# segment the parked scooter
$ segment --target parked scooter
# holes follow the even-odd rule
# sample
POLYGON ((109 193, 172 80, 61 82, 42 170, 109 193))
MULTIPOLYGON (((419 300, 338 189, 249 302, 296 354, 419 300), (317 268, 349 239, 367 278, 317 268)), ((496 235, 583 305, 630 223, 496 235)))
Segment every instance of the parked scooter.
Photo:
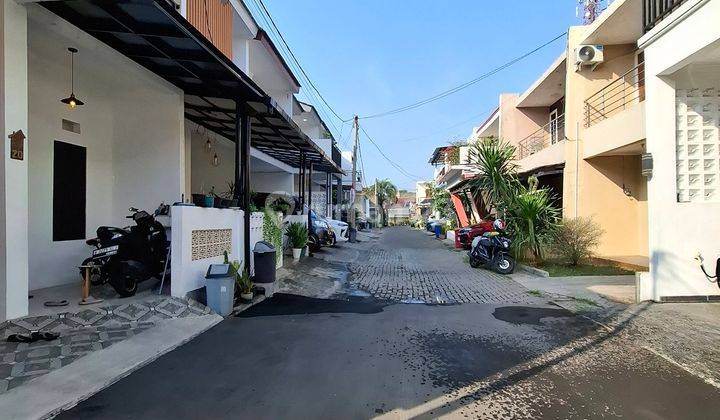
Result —
POLYGON ((516 265, 515 261, 510 255, 510 248, 511 240, 506 233, 504 229, 505 225, 503 221, 499 219, 493 222, 494 232, 487 232, 480 236, 475 237, 472 242, 471 249, 468 253, 471 267, 475 268, 484 266, 500 274, 508 274, 513 273, 516 265))
MULTIPOLYGON (((116 291, 123 297, 133 296, 137 292, 138 283, 153 277, 160 279, 169 265, 168 257, 169 243, 164 226, 156 220, 153 215, 135 208, 130 208, 131 215, 125 217, 133 220, 137 225, 124 228, 102 226, 97 229, 97 238, 90 239, 85 243, 95 247, 91 257, 82 262, 84 266, 91 266, 90 273, 90 280, 93 285, 101 285, 109 282, 116 291)), ((162 204, 155 213, 155 217, 167 210, 167 206, 162 204)))

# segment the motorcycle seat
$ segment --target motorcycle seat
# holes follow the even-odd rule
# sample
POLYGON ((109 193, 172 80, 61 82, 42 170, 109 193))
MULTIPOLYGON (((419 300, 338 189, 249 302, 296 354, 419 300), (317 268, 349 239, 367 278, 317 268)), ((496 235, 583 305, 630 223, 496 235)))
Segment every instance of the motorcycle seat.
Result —
POLYGON ((96 238, 91 238, 93 239, 88 239, 86 242, 86 244, 92 246, 96 246, 99 244, 99 240, 96 238))
POLYGON ((484 246, 490 246, 492 242, 490 238, 483 236, 482 238, 481 236, 479 243, 484 246))

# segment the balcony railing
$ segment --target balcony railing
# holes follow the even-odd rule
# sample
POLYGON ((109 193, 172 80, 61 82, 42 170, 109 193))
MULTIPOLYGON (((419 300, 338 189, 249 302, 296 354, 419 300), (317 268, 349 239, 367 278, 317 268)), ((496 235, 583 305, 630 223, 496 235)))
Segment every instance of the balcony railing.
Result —
POLYGON ((564 139, 564 114, 562 114, 519 142, 518 153, 519 151, 519 159, 522 159, 533 154, 538 152, 543 149, 564 139))
POLYGON ((643 0, 643 21, 644 31, 648 32, 658 23, 670 14, 687 0, 643 0))
POLYGON ((629 71, 611 82, 600 90, 586 99, 585 106, 584 124, 586 128, 591 126, 616 114, 624 110, 633 104, 644 101, 645 97, 644 76, 644 63, 640 63, 629 71))

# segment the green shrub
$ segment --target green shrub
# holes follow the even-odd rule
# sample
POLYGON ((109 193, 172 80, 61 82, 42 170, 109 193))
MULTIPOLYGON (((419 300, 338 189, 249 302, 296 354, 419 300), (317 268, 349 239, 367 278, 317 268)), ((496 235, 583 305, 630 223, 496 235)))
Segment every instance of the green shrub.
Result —
POLYGON ((552 194, 547 189, 533 190, 521 186, 518 193, 513 199, 509 206, 507 218, 509 229, 513 235, 513 245, 516 256, 522 257, 531 254, 535 261, 539 261, 543 259, 546 250, 552 243, 560 218, 560 211, 554 206, 552 194))
POLYGON ((303 248, 307 245, 308 239, 308 229, 306 225, 302 223, 298 222, 293 222, 288 225, 286 233, 286 236, 288 236, 291 247, 295 249, 303 248))
POLYGON ((276 263, 280 260, 283 250, 281 222, 276 214, 267 208, 264 210, 263 227, 263 239, 273 245, 276 251, 276 263))
POLYGON ((576 267, 580 261, 592 258, 594 251, 600 244, 600 239, 604 232, 602 228, 589 217, 578 217, 565 220, 557 230, 554 237, 553 249, 556 255, 569 264, 576 267))

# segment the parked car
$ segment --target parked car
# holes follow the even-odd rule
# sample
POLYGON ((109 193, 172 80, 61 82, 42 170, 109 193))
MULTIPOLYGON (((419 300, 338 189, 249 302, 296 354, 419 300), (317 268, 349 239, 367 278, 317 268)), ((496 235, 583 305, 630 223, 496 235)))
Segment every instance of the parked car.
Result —
POLYGON ((335 234, 327 222, 313 211, 310 211, 311 224, 309 229, 308 244, 312 251, 318 251, 321 247, 334 244, 336 240, 335 234))
POLYGON ((342 242, 346 242, 349 238, 348 231, 349 225, 342 221, 325 217, 323 220, 329 225, 331 229, 334 234, 335 239, 331 245, 335 245, 338 241, 342 242))
POLYGON ((485 233, 494 231, 493 222, 492 220, 484 220, 479 223, 466 227, 457 230, 458 234, 458 240, 462 245, 466 249, 470 249, 473 239, 478 236, 481 236, 485 233))

